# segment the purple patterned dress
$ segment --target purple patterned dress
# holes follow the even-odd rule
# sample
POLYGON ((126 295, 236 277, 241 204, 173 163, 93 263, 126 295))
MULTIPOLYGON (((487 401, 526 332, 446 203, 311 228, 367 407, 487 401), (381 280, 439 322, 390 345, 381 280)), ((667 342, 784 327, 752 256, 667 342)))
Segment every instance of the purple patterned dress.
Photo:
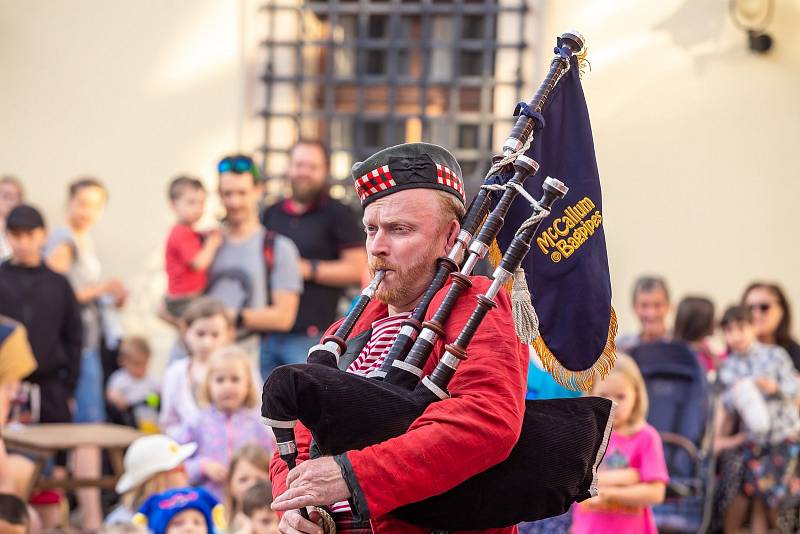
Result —
POLYGON ((208 479, 203 470, 204 461, 213 460, 227 466, 234 453, 245 444, 256 442, 271 456, 275 448, 272 432, 261 421, 260 415, 256 410, 243 409, 233 413, 227 414, 213 407, 209 407, 200 411, 192 423, 183 425, 178 433, 177 440, 181 443, 195 442, 198 446, 196 453, 184 463, 191 485, 204 487, 219 499, 223 497, 223 486, 208 479))

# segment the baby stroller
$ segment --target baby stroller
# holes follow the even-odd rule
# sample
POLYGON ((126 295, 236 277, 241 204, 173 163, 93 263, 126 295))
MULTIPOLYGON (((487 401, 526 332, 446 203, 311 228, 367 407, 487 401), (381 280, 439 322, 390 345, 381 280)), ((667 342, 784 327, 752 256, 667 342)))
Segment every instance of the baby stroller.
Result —
POLYGON ((657 342, 639 346, 631 352, 641 371, 650 399, 648 422, 659 431, 663 441, 665 458, 670 478, 664 504, 652 508, 660 533, 694 533, 707 531, 711 512, 713 496, 714 466, 711 439, 713 432, 713 404, 705 372, 696 355, 684 344, 676 342, 657 342))

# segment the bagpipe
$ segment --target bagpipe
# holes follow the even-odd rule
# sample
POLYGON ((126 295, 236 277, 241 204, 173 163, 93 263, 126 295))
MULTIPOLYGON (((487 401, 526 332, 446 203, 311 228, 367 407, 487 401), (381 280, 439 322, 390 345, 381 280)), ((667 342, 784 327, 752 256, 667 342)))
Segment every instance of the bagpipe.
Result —
MULTIPOLYGON (((299 420, 309 430, 321 454, 335 455, 373 445, 404 434, 432 402, 447 402, 449 383, 468 354, 468 347, 486 315, 496 306, 495 298, 510 282, 526 284, 520 267, 543 223, 569 190, 561 180, 549 177, 541 181, 538 201, 525 187, 525 181, 539 170, 539 163, 528 155, 537 133, 545 126, 543 111, 561 79, 577 65, 575 56, 585 48, 582 35, 569 31, 560 37, 548 74, 531 101, 518 105, 516 122, 500 156, 495 156, 485 181, 463 218, 460 232, 447 257, 438 258, 433 281, 403 325, 380 369, 366 377, 345 372, 337 364, 348 348, 348 338, 381 281, 384 272, 378 271, 335 332, 309 351, 308 363, 275 368, 264 386, 261 411, 265 422, 275 433, 281 458, 293 469, 298 455, 293 428, 299 420), (445 334, 443 326, 460 296, 472 285, 469 276, 478 261, 486 257, 494 247, 516 197, 523 196, 530 206, 497 263, 489 289, 477 298, 474 309, 455 340, 445 346, 444 354, 428 377, 422 371, 437 339, 445 334), (436 311, 424 322, 434 296, 451 280, 451 284, 436 311), (467 256, 459 268, 458 259, 463 255, 467 256)), ((606 449, 614 409, 610 400, 593 397, 527 401, 520 438, 505 460, 441 494, 394 510, 391 514, 404 521, 437 530, 473 530, 502 527, 565 513, 572 503, 595 495, 596 469, 606 449)), ((588 365, 571 371, 572 362, 566 356, 560 381, 576 385, 564 376, 581 377, 580 384, 587 385, 587 375, 608 369, 607 350, 588 365)), ((538 321, 526 291, 526 299, 513 298, 515 320, 526 324, 524 337, 537 338, 538 321)))

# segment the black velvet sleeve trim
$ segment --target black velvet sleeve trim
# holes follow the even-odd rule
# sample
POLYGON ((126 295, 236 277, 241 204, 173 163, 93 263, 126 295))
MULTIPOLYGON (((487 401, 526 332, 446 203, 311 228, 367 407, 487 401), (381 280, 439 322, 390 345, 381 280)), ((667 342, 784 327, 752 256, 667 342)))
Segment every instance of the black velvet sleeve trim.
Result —
POLYGON ((314 440, 313 439, 310 441, 309 448, 309 459, 314 459, 318 458, 322 456, 321 452, 318 446, 314 440))
POLYGON ((341 470, 343 477, 351 492, 351 497, 348 501, 350 505, 354 521, 360 522, 368 520, 370 516, 369 511, 365 497, 361 489, 351 464, 345 453, 334 456, 334 459, 339 466, 341 470))

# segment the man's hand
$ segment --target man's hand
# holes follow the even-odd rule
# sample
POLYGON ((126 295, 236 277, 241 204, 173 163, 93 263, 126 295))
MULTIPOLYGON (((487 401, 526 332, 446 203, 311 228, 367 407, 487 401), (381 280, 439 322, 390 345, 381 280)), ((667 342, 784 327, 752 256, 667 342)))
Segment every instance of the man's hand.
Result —
POLYGON ((278 511, 296 510, 302 507, 316 505, 320 506, 332 504, 346 499, 351 496, 349 488, 344 480, 338 465, 332 457, 323 457, 317 459, 304 461, 289 472, 286 481, 288 489, 273 501, 272 508, 278 511))
POLYGON ((289 510, 283 516, 279 524, 279 532, 282 534, 323 534, 323 529, 317 523, 320 518, 319 512, 313 511, 309 513, 309 520, 304 519, 301 515, 299 510, 289 510))

